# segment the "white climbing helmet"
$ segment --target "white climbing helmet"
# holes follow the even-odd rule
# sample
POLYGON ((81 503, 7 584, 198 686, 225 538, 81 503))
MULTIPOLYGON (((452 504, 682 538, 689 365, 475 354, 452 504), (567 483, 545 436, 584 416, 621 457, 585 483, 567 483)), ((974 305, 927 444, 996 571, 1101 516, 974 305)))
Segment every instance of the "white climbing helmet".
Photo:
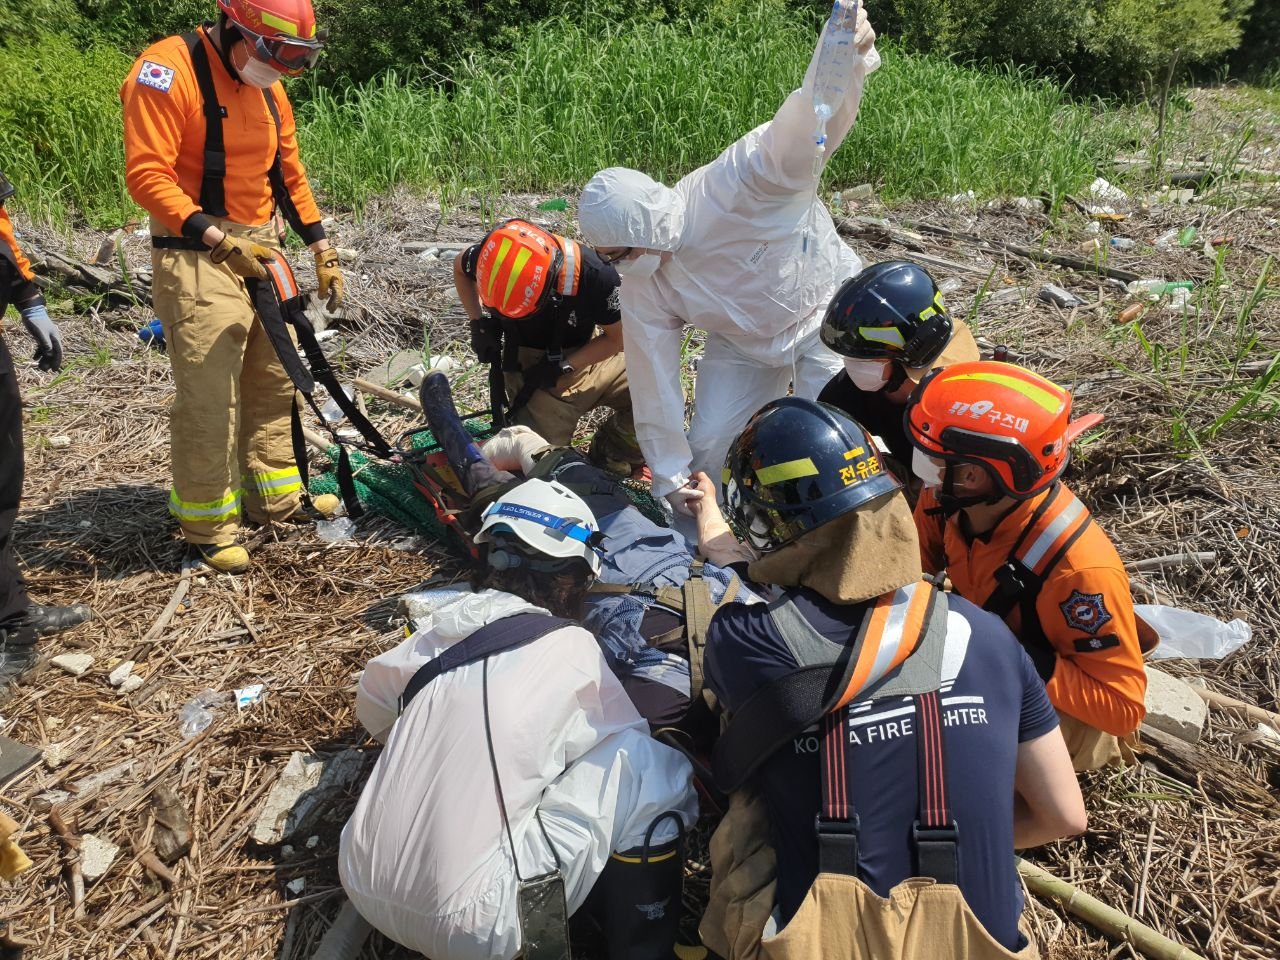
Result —
POLYGON ((600 559, 596 549, 603 539, 591 510, 582 499, 559 482, 530 478, 493 503, 484 511, 482 526, 474 542, 491 544, 488 560, 489 565, 500 570, 528 564, 534 569, 556 570, 561 564, 541 564, 537 561, 503 549, 501 543, 495 543, 495 535, 501 540, 503 534, 512 535, 537 553, 559 560, 581 559, 587 563, 593 575, 599 575, 600 559))

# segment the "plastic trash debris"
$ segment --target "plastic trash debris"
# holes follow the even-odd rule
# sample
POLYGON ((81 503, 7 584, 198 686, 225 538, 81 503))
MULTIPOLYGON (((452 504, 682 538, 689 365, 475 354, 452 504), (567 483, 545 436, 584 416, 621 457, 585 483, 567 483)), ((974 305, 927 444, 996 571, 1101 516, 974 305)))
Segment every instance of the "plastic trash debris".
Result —
POLYGON ((162 351, 167 348, 161 323, 158 318, 154 318, 138 330, 137 335, 141 342, 157 348, 162 351))
POLYGON ((537 210, 548 211, 566 211, 569 202, 563 198, 552 198, 537 205, 537 210))
POLYGON ((1135 303, 1130 305, 1120 312, 1117 318, 1117 322, 1124 324, 1130 323, 1137 319, 1141 316, 1145 309, 1143 305, 1135 303))
POLYGON ((1126 251, 1132 250, 1136 248, 1137 242, 1131 238, 1123 237, 1112 237, 1110 240, 1110 246, 1117 250, 1126 251))
POLYGON ((226 704, 230 698, 229 693, 206 689, 182 707, 178 714, 180 736, 185 740, 193 738, 206 730, 214 720, 213 709, 226 704))
POLYGON ((1095 179, 1088 189, 1089 195, 1097 199, 1116 202, 1128 200, 1128 195, 1122 190, 1116 187, 1103 178, 1099 177, 1095 179))
POLYGON ((991 303, 1002 303, 1014 300, 1022 300, 1024 302, 1030 298, 1030 288, 1021 286, 1014 286, 999 290, 989 295, 986 299, 991 303))
MULTIPOLYGON (((334 423, 342 419, 344 415, 336 400, 331 396, 321 409, 321 413, 327 423, 334 423)), ((355 396, 354 387, 349 385, 343 385, 343 389, 349 399, 354 400, 355 396)))
POLYGON ((305 878, 300 877, 293 880, 286 884, 287 890, 294 895, 300 895, 305 890, 306 884, 305 878))
POLYGON ((953 194, 947 198, 950 203, 963 205, 975 203, 976 199, 976 195, 973 190, 969 190, 962 193, 953 194))
POLYGON ((1180 230, 1176 229, 1171 229, 1166 231, 1156 238, 1153 244, 1156 248, 1165 251, 1171 250, 1173 245, 1179 238, 1180 230))
POLYGON ((1143 279, 1131 282, 1127 285, 1126 290, 1131 296, 1154 300, 1159 299, 1164 293, 1168 283, 1162 279, 1143 279))
POLYGON ((963 282, 959 278, 951 277, 943 280, 939 283, 938 288, 941 293, 948 295, 958 292, 963 286, 963 282))
POLYGON ((71 447, 72 443, 71 438, 65 435, 55 435, 47 438, 47 445, 52 449, 67 449, 71 447))
POLYGON ((1065 309, 1069 309, 1085 305, 1085 301, 1061 287, 1053 284, 1047 284, 1036 294, 1039 300, 1050 303, 1065 309))
POLYGON ((1179 658, 1220 660, 1244 646, 1253 634, 1249 624, 1239 618, 1224 622, 1210 616, 1164 605, 1135 605, 1134 610, 1160 637, 1160 643, 1149 659, 1166 659, 1179 658))
POLYGON ((1101 233, 1101 225, 1097 220, 1092 220, 1086 225, 1085 230, 1086 233, 1092 235, 1097 235, 1101 233))
POLYGON ((1169 300, 1165 308, 1167 311, 1175 313, 1183 312, 1190 302, 1192 295, 1191 290, 1185 287, 1176 287, 1170 286, 1165 289, 1169 296, 1169 300))
POLYGON ((840 192, 837 196, 844 202, 852 202, 868 200, 873 198, 875 193, 873 185, 868 183, 864 183, 840 192))
POLYGON ((1198 232, 1197 228, 1193 225, 1189 225, 1181 230, 1178 235, 1178 241, 1180 246, 1184 247, 1188 247, 1194 242, 1198 232))
POLYGON ((261 702, 265 698, 265 684, 253 684, 243 688, 239 688, 234 691, 235 700, 238 711, 242 711, 261 702))
POLYGON ((1012 202, 1014 207, 1027 212, 1034 212, 1039 213, 1044 211, 1044 202, 1038 199, 1022 196, 1015 198, 1012 202))
POLYGON ((354 527, 354 523, 349 517, 339 517, 332 520, 324 520, 316 523, 317 534, 321 540, 330 543, 350 542, 353 538, 352 534, 354 527))

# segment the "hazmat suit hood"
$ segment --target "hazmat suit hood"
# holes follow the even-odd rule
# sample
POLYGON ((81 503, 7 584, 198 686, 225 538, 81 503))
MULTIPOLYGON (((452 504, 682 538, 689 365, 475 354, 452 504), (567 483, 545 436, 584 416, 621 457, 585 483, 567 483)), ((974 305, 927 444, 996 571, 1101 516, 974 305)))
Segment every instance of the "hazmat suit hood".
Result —
POLYGON ((677 191, 636 170, 612 166, 599 172, 585 184, 579 200, 578 216, 581 233, 586 242, 593 247, 637 247, 673 252, 679 249, 685 226, 685 201, 677 191))

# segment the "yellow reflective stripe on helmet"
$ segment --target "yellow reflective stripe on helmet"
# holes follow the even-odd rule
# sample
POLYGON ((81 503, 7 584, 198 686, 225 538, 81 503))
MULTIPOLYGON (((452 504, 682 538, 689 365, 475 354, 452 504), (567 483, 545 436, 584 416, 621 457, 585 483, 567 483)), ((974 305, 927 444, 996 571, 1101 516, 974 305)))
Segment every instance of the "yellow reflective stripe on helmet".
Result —
POLYGON ((859 334, 866 340, 873 342, 881 343, 905 350, 905 339, 900 331, 895 327, 859 327, 859 334))
POLYGON ((844 453, 844 460, 852 460, 864 454, 866 451, 865 447, 860 446, 849 450, 844 453))
POLYGON ((532 255, 532 251, 523 247, 518 253, 509 275, 502 302, 502 308, 506 309, 513 291, 519 279, 521 271, 532 255))
POLYGON ((489 279, 486 287, 485 296, 486 304, 493 306, 492 294, 494 285, 503 263, 512 246, 512 240, 508 237, 503 237, 500 242, 498 252, 490 269, 489 279))
POLYGON ((300 474, 296 467, 287 469, 253 474, 243 478, 246 483, 251 483, 260 495, 265 497, 286 495, 301 489, 302 485, 300 474))
POLYGON ((766 486, 785 481, 810 476, 818 475, 819 471, 811 458, 806 457, 762 468, 756 471, 756 476, 759 483, 766 486))
POLYGON ((994 383, 1008 388, 1023 395, 1050 413, 1055 413, 1063 406, 1063 396, 1054 394, 1049 390, 1024 381, 1020 378, 998 373, 979 372, 968 374, 958 374, 948 379, 955 381, 977 381, 994 383))
POLYGON ((229 492, 223 497, 217 500, 201 502, 185 501, 178 497, 175 489, 171 489, 169 513, 181 520, 204 521, 216 522, 233 518, 240 512, 241 491, 237 490, 229 492))
POLYGON ((289 22, 270 13, 265 11, 261 11, 261 17, 264 25, 272 26, 291 36, 298 37, 298 29, 297 25, 289 22))

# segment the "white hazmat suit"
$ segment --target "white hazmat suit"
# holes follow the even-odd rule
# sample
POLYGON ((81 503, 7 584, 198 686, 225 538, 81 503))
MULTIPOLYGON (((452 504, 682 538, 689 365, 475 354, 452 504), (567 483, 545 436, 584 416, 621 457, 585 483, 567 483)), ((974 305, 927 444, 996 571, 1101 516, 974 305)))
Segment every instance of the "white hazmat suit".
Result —
MULTIPOLYGON (((812 399, 841 367, 841 359, 821 345, 818 335, 823 313, 839 284, 862 269, 862 261, 838 236, 831 216, 814 192, 815 119, 813 93, 818 54, 816 50, 801 88, 791 93, 772 120, 749 132, 715 159, 669 188, 634 170, 613 167, 597 173, 583 189, 578 210, 582 236, 595 247, 645 248, 673 253, 654 273, 625 272, 620 295, 637 438, 651 471, 654 495, 669 495, 683 487, 694 469, 718 478, 729 443, 761 405, 784 394, 793 381, 796 394, 812 399), (698 369, 693 418, 687 438, 684 429, 685 399, 680 379, 682 328, 687 324, 709 333, 698 369), (801 236, 816 203, 816 228, 807 253, 801 253, 801 236)), ((856 120, 866 75, 881 64, 874 46, 857 62, 849 89, 827 124, 827 158, 837 149, 856 120)))
MULTIPOLYGON (((356 712, 368 731, 387 744, 340 839, 339 873, 352 904, 366 920, 392 939, 437 960, 507 960, 519 951, 517 880, 498 805, 485 735, 480 662, 454 670, 428 683, 397 720, 397 700, 420 667, 485 624, 526 611, 546 612, 515 596, 490 589, 439 608, 423 629, 369 663, 359 683, 356 712)), ((697 816, 689 762, 676 751, 656 742, 607 664, 590 632, 566 625, 523 647, 491 657, 488 666, 489 712, 495 754, 521 876, 527 879, 556 869, 549 838, 562 866, 569 912, 581 907, 613 852, 641 846, 650 824, 665 811, 675 810, 689 828, 697 816)), ((673 839, 676 827, 668 820, 654 831, 655 843, 673 839)))

